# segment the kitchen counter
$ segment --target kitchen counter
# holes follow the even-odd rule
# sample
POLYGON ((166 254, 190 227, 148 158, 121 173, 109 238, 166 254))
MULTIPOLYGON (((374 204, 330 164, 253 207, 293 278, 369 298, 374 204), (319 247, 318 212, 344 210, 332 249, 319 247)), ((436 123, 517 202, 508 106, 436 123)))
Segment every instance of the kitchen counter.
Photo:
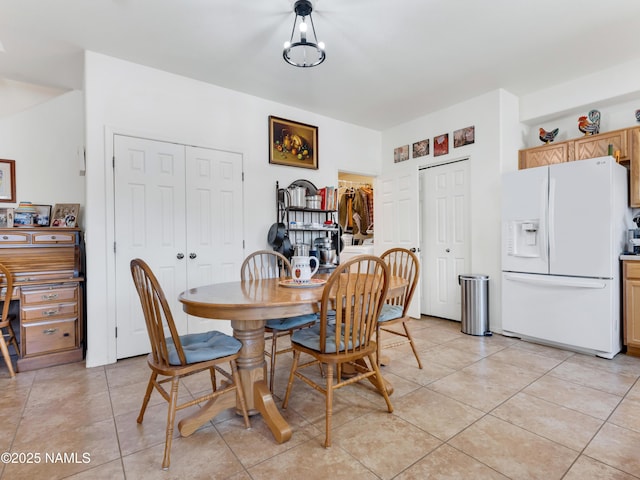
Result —
POLYGON ((636 261, 640 261, 640 254, 621 254, 619 258, 621 260, 627 260, 636 261))

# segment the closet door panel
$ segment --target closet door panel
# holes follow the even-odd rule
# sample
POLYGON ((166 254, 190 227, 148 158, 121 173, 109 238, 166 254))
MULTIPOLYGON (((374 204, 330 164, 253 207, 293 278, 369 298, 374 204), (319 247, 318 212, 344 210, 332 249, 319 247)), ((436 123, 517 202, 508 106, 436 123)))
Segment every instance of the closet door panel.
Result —
MULTIPOLYGON (((238 153, 195 147, 187 147, 186 152, 187 214, 187 254, 188 274, 187 287, 190 288, 207 284, 238 280, 240 269, 244 256, 243 242, 242 183, 242 155, 238 153)), ((213 328, 232 333, 229 321, 213 321, 189 316, 188 325, 189 333, 211 330, 213 328)))
POLYGON ((143 354, 151 350, 139 300, 132 282, 129 263, 134 258, 141 258, 150 265, 160 282, 171 307, 179 332, 187 333, 186 317, 177 298, 186 283, 186 261, 177 257, 185 252, 185 165, 184 146, 139 138, 116 135, 114 139, 114 166, 116 254, 116 291, 117 357, 122 358, 143 354))

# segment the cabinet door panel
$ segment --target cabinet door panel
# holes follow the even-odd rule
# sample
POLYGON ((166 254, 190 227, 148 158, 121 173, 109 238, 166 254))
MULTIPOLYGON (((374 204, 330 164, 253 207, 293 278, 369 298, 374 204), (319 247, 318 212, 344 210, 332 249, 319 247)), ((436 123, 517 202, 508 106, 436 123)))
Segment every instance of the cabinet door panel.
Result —
POLYGON ((629 165, 630 169, 630 207, 640 207, 640 128, 631 129, 630 136, 630 161, 629 165))
POLYGON ((567 143, 561 143, 557 144, 552 144, 541 147, 519 151, 519 169, 531 168, 541 166, 566 162, 569 156, 568 145, 567 143))
POLYGON ((620 160, 626 160, 629 158, 628 149, 628 141, 627 130, 621 130, 600 134, 593 136, 586 136, 574 141, 575 159, 579 160, 600 157, 608 155, 609 144, 612 145, 613 152, 620 150, 620 160))

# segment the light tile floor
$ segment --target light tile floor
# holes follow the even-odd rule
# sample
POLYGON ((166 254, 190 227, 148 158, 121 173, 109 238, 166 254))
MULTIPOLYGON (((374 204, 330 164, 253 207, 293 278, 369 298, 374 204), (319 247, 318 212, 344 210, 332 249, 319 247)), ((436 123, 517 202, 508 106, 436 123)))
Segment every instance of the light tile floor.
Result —
MULTIPOLYGON (((385 350, 391 361, 382 371, 396 389, 391 397, 395 410, 389 415, 383 400, 369 385, 355 384, 338 391, 334 407, 333 447, 324 449, 324 397, 296 379, 288 409, 282 412, 294 431, 291 441, 277 445, 261 417, 252 417, 252 429, 245 430, 241 418, 227 411, 188 438, 174 438, 170 471, 161 471, 167 405, 155 393, 142 425, 135 423, 149 374, 144 357, 123 360, 111 365, 88 369, 81 363, 21 373, 11 380, 4 365, 0 371, 0 451, 11 453, 12 460, 30 462, 0 464, 1 478, 12 479, 227 479, 232 480, 290 478, 309 480, 323 479, 549 479, 640 479, 640 359, 618 354, 612 361, 524 342, 503 336, 477 337, 460 333, 460 323, 424 317, 411 323, 425 369, 419 371, 408 346, 385 350)), ((276 395, 284 395, 290 357, 279 356, 276 395)), ((182 396, 206 389, 207 377, 190 377, 183 382, 182 396)))

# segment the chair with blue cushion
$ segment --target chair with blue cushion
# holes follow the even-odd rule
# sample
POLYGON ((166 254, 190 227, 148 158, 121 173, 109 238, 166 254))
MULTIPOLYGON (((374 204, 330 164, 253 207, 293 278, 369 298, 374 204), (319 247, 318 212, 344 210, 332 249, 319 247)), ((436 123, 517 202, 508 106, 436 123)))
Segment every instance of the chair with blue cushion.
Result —
POLYGON ((318 323, 312 327, 295 332, 291 338, 294 358, 282 407, 287 408, 294 380, 298 378, 326 396, 326 432, 324 446, 331 447, 331 424, 334 390, 364 379, 369 379, 386 401, 387 409, 391 414, 393 409, 376 357, 377 345, 373 339, 379 315, 384 304, 388 289, 389 267, 378 257, 370 255, 360 255, 338 266, 325 284, 321 301, 320 317, 318 323), (316 382, 310 375, 303 373, 302 369, 317 364, 326 365, 325 385, 316 382), (340 367, 347 363, 355 370, 355 375, 343 380, 340 374, 340 367), (300 365, 301 353, 309 355, 314 359, 300 365), (335 380, 333 373, 335 368, 337 372, 335 380))
MULTIPOLYGON (((265 327, 265 340, 271 340, 271 350, 265 350, 265 355, 270 357, 269 388, 272 394, 274 387, 276 359, 277 355, 292 352, 291 346, 277 350, 277 342, 280 337, 290 336, 294 331, 312 326, 318 319, 316 313, 298 316, 267 320, 265 327)), ((273 250, 259 250, 246 257, 241 267, 241 280, 248 281, 266 278, 285 278, 290 277, 291 269, 290 261, 283 255, 273 250)), ((265 380, 266 378, 266 363, 265 365, 265 380)))
POLYGON ((423 368, 416 346, 407 324, 412 319, 408 315, 408 310, 417 285, 417 281, 419 277, 419 262, 417 256, 409 250, 402 248, 392 248, 383 253, 381 257, 389 267, 391 276, 398 276, 404 278, 408 283, 407 287, 395 297, 388 298, 382 309, 376 331, 376 337, 378 349, 378 358, 380 363, 380 349, 394 347, 409 343, 420 369, 423 368), (403 337, 403 340, 382 344, 381 331, 398 336, 403 337), (390 327, 397 324, 402 324, 402 330, 390 327))
POLYGON ((140 299, 152 350, 147 359, 151 374, 137 423, 142 423, 145 411, 154 388, 169 403, 164 454, 162 468, 168 470, 170 463, 170 452, 176 411, 214 399, 230 391, 235 391, 243 414, 246 427, 250 427, 244 394, 237 369, 236 362, 242 345, 240 341, 226 334, 216 331, 179 336, 172 315, 164 294, 155 276, 149 267, 143 260, 133 259, 130 264, 133 280, 140 299), (178 390, 180 378, 208 370, 211 379, 212 392, 178 405, 178 390), (227 379, 217 388, 216 371, 227 379), (224 363, 229 363, 230 374, 219 366, 224 363), (170 381, 169 393, 162 385, 170 381), (169 331, 169 336, 165 338, 165 331, 169 331))
POLYGON ((16 377, 8 347, 12 344, 16 353, 19 357, 19 347, 17 342, 15 333, 12 327, 12 321, 15 320, 15 315, 10 314, 10 304, 14 289, 13 284, 14 280, 12 274, 8 268, 0 263, 0 302, 2 302, 2 307, 0 321, 0 350, 4 359, 11 377, 16 377))

